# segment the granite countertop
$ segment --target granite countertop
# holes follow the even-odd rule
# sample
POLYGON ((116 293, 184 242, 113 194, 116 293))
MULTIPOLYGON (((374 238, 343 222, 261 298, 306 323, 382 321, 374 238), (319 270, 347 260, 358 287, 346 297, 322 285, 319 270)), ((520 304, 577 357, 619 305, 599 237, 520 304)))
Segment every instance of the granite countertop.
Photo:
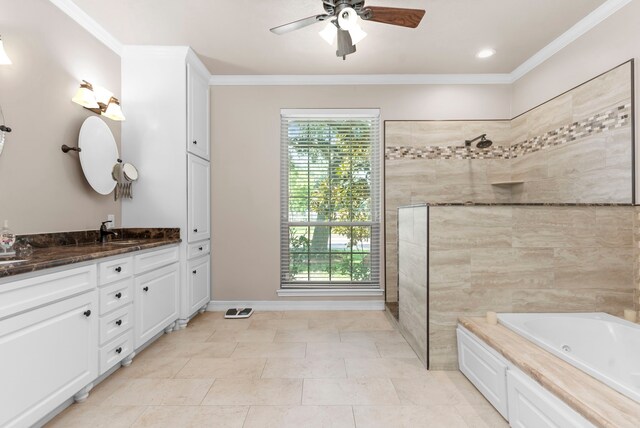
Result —
POLYGON ((631 427, 640 427, 640 404, 621 394, 575 367, 551 354, 501 325, 489 325, 484 318, 459 318, 460 324, 476 335, 512 363, 596 426, 616 428, 631 427))
POLYGON ((29 243, 33 248, 33 254, 26 258, 15 257, 16 261, 26 259, 22 262, 9 263, 0 265, 0 279, 12 276, 50 268, 119 255, 168 245, 181 243, 179 229, 112 229, 119 235, 115 238, 104 244, 98 242, 99 231, 88 231, 25 235, 18 236, 18 240, 29 243))

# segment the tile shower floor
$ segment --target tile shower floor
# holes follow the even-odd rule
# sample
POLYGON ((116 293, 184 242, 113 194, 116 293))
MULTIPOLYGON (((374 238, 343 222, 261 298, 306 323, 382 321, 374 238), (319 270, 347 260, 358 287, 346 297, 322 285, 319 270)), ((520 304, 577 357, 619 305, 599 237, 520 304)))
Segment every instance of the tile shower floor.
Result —
POLYGON ((509 426, 460 372, 429 372, 424 369, 408 344, 388 320, 385 312, 321 312, 293 311, 256 313, 247 320, 225 320, 222 313, 208 312, 198 316, 183 330, 165 335, 138 355, 130 367, 120 369, 95 388, 86 402, 72 405, 49 423, 47 427, 235 427, 239 428, 262 427, 385 427, 504 427, 509 426))

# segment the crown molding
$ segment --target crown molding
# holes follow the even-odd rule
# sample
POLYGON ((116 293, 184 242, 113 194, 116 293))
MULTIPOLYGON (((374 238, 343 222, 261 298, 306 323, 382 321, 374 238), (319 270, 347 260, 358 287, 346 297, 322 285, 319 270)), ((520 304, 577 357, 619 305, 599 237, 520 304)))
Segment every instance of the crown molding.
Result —
POLYGON ((510 73, 513 82, 518 80, 550 58, 564 48, 595 27, 633 0, 608 0, 568 30, 539 51, 510 73))
POLYGON ((97 39, 118 55, 122 55, 123 44, 119 41, 97 22, 79 7, 71 0, 50 0, 51 3, 57 7, 97 39))
POLYGON ((376 75, 212 75, 209 82, 210 86, 272 86, 295 85, 411 85, 466 84, 508 84, 513 83, 510 74, 378 74, 376 75))

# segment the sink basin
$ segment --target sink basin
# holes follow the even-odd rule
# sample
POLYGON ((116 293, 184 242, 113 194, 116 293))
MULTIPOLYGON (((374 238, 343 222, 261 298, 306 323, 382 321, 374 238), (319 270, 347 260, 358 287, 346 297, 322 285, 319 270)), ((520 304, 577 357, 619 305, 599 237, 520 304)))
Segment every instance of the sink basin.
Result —
POLYGON ((136 245, 140 244, 144 242, 144 240, 116 240, 108 242, 108 244, 113 245, 136 245))
POLYGON ((27 261, 28 260, 21 259, 17 259, 19 260, 6 260, 0 261, 0 266, 11 264, 19 263, 27 261))

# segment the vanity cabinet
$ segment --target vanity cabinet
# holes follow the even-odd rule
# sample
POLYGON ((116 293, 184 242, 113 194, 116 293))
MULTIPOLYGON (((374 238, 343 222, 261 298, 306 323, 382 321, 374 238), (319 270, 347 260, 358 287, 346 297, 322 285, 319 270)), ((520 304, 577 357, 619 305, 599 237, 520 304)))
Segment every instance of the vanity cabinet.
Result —
MULTIPOLYGON (((31 426, 55 408, 92 382, 98 375, 98 294, 95 289, 79 295, 52 302, 25 312, 0 320, 0 376, 2 387, 0 387, 0 426, 15 427, 31 426)), ((55 295, 60 289, 59 274, 39 276, 37 283, 51 286, 50 295, 55 295)), ((95 287, 95 265, 91 269, 80 269, 91 276, 95 287)), ((12 283, 11 286, 28 286, 34 279, 12 283)))
POLYGON ((122 55, 122 100, 131 100, 126 104, 127 121, 122 123, 122 157, 137 166, 140 172, 140 179, 136 184, 134 199, 125 199, 122 203, 122 227, 180 227, 183 241, 179 250, 179 289, 178 327, 184 327, 197 312, 205 309, 210 299, 210 280, 211 274, 204 275, 196 282, 192 281, 188 263, 191 258, 209 253, 211 235, 210 214, 210 141, 209 72, 192 50, 184 46, 125 46, 122 55))

